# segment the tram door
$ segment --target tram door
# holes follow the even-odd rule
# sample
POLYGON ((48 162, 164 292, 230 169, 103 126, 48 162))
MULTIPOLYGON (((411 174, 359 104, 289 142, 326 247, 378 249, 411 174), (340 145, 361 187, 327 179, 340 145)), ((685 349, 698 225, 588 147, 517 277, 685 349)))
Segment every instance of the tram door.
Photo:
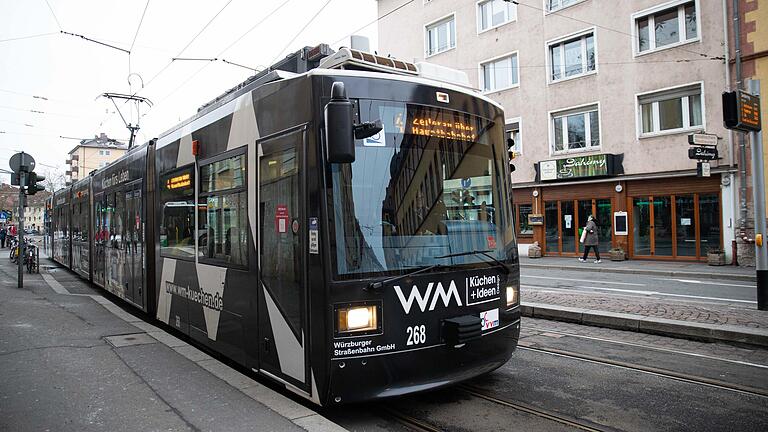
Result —
POLYGON ((124 223, 125 231, 125 260, 124 281, 126 297, 136 305, 143 307, 143 289, 144 255, 142 209, 141 188, 140 184, 135 183, 127 186, 125 193, 125 204, 126 202, 124 223))
POLYGON ((305 143, 305 130, 303 129, 257 143, 258 161, 258 178, 259 268, 261 285, 259 292, 259 352, 260 369, 285 381, 305 391, 309 392, 308 355, 306 348, 309 339, 304 248, 304 237, 306 233, 304 210, 304 179, 302 165, 305 143))

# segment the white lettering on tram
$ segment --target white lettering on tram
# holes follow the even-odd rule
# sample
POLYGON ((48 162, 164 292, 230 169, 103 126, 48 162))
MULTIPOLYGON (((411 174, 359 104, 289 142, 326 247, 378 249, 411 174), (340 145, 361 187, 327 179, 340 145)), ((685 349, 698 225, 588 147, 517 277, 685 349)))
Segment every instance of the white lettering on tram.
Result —
POLYGON ((449 306, 451 299, 455 298, 457 305, 462 306, 459 294, 455 282, 451 279, 447 292, 440 281, 436 285, 431 281, 427 286, 426 292, 422 295, 420 291, 416 285, 413 285, 407 301, 399 285, 394 286, 395 291, 402 306, 406 314, 409 314, 415 300, 421 312, 425 312, 430 298, 430 294, 432 294, 431 300, 428 311, 433 311, 435 308, 439 299, 441 299, 445 307, 449 306), (431 291, 435 288, 434 293, 431 291))

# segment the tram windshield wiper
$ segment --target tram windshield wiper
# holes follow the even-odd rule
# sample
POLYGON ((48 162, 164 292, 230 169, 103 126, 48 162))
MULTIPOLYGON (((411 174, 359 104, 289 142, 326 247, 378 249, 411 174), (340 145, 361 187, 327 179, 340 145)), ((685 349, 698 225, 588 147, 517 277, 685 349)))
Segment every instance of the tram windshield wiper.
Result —
POLYGON ((509 274, 509 270, 505 264, 494 257, 490 254, 491 250, 482 250, 478 251, 470 251, 445 255, 434 257, 439 259, 444 258, 449 258, 462 256, 475 255, 481 255, 493 261, 492 262, 484 261, 493 267, 499 266, 504 274, 509 274))
POLYGON ((410 276, 430 271, 436 269, 450 267, 442 264, 435 264, 429 266, 417 269, 394 277, 379 281, 371 282, 366 286, 366 290, 377 290, 382 289, 386 285, 403 279, 410 276))

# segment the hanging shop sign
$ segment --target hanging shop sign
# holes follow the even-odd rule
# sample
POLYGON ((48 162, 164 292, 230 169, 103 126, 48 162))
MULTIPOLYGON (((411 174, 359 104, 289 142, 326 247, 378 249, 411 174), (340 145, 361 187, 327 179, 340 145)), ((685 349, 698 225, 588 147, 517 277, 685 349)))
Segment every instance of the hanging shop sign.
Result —
POLYGON ((707 147, 690 147, 688 153, 689 159, 696 160, 717 160, 719 155, 717 148, 707 147))
POLYGON ((690 145, 705 146, 717 146, 718 140, 718 136, 714 134, 699 133, 696 133, 688 135, 688 141, 690 145))
POLYGON ((623 173, 623 155, 605 154, 596 154, 598 155, 579 156, 538 162, 537 166, 538 176, 540 181, 548 181, 578 179, 584 178, 597 177, 614 176, 623 173))
POLYGON ((542 214, 536 214, 530 213, 532 214, 528 214, 528 225, 535 226, 543 226, 544 224, 544 215, 542 214))

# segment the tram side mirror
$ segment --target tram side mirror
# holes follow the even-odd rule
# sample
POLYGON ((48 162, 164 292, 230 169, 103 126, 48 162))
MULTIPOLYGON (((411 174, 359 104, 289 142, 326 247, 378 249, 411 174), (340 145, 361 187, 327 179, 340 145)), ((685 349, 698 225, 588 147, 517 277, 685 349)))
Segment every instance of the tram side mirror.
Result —
POLYGON ((325 107, 324 113, 326 140, 329 162, 334 163, 351 163, 355 161, 355 130, 353 110, 353 104, 347 97, 343 82, 333 82, 331 90, 331 100, 325 107))

